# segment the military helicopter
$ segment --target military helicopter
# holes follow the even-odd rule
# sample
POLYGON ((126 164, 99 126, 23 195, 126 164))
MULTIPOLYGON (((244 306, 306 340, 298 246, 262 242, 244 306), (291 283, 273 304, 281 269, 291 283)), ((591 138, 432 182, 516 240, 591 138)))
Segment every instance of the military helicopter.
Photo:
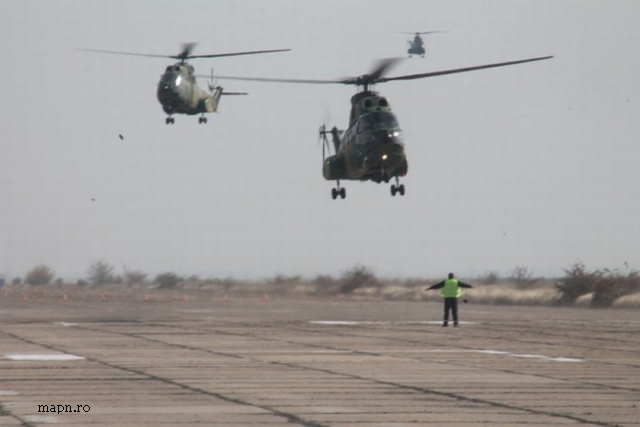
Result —
POLYGON ((289 51, 290 49, 251 51, 201 55, 191 55, 196 43, 186 43, 178 55, 162 55, 89 49, 75 49, 81 51, 136 56, 167 58, 179 60, 174 64, 167 66, 158 83, 157 97, 164 111, 167 115, 166 124, 174 124, 175 120, 171 115, 176 114, 196 115, 200 113, 199 123, 207 123, 206 113, 216 112, 222 95, 247 95, 243 92, 224 92, 223 87, 214 85, 212 69, 211 78, 208 82, 208 92, 197 85, 193 66, 187 63, 187 59, 206 58, 214 58, 280 52, 289 51))
POLYGON ((414 36, 413 40, 408 40, 409 48, 407 52, 410 58, 413 55, 419 55, 424 58, 425 52, 423 40, 421 36, 422 35, 437 33, 440 31, 425 31, 423 32, 417 32, 413 33, 409 32, 398 32, 404 34, 413 34, 414 36))
POLYGON ((408 165, 401 128, 387 98, 370 89, 375 84, 399 80, 411 80, 513 65, 549 59, 554 56, 541 57, 438 71, 392 77, 385 77, 391 67, 397 64, 400 58, 381 59, 370 73, 343 79, 327 80, 288 79, 226 76, 217 76, 222 79, 270 82, 323 84, 343 84, 356 86, 357 92, 351 99, 351 109, 348 128, 343 131, 334 126, 329 131, 324 124, 319 130, 319 136, 323 142, 323 175, 326 180, 337 182, 331 193, 333 199, 346 198, 346 189, 340 186, 340 180, 372 181, 376 183, 395 181, 391 186, 391 195, 405 196, 405 186, 398 181, 408 173, 408 165), (330 135, 333 143, 333 155, 326 155, 329 150, 328 135, 330 135))

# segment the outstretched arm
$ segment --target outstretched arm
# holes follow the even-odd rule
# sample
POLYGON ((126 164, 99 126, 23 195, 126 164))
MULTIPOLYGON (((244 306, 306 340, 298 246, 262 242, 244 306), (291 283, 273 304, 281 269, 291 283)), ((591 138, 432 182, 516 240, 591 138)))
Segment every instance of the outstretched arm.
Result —
POLYGON ((469 284, 465 283, 459 281, 458 284, 460 287, 467 288, 472 288, 473 286, 469 284))
POLYGON ((442 281, 438 283, 433 285, 426 289, 426 290, 430 290, 437 289, 444 287, 444 281, 442 281))

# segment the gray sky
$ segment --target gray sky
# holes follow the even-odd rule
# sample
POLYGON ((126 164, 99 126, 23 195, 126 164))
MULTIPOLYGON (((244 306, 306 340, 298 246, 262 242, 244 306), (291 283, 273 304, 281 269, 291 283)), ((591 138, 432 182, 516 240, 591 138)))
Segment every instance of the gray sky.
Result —
POLYGON ((84 277, 90 264, 102 258, 113 265, 155 274, 166 271, 203 276, 249 278, 295 275, 339 274, 358 263, 385 277, 439 277, 452 270, 465 277, 494 271, 506 275, 516 266, 525 266, 536 275, 558 275, 577 260, 592 268, 640 268, 640 168, 639 1, 542 0, 246 1, 72 1, 0 1, 0 56, 2 148, 0 159, 0 275, 21 276, 36 264, 46 263, 62 277, 84 277), (425 38, 427 57, 407 59, 389 74, 400 75, 555 54, 550 61, 421 80, 390 82, 375 88, 388 97, 404 131, 409 161, 406 197, 391 197, 388 184, 345 182, 348 198, 334 202, 329 195, 334 183, 323 180, 317 130, 322 123, 346 127, 353 87, 220 81, 227 90, 250 92, 248 97, 226 97, 207 125, 198 125, 197 116, 176 116, 176 125, 168 126, 155 94, 158 78, 171 60, 81 53, 75 47, 175 55, 183 42, 199 42, 195 54, 292 47, 292 53, 192 61, 198 73, 229 75, 325 79, 365 74, 376 58, 405 56, 408 36, 393 32, 443 30, 425 38))

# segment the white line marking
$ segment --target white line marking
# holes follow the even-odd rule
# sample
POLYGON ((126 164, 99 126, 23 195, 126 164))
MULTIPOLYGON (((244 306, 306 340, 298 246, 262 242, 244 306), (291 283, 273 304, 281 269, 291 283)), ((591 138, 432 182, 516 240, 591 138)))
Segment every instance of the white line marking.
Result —
MULTIPOLYGON (((332 326, 353 326, 366 325, 364 326, 373 325, 410 325, 414 324, 416 325, 435 324, 439 325, 442 324, 442 321, 352 321, 330 320, 323 321, 322 319, 317 321, 309 321, 308 323, 312 324, 332 326)), ((477 324, 477 322, 460 321, 459 324, 464 325, 477 324)))
POLYGON ((438 353, 473 353, 491 355, 496 355, 514 357, 529 359, 536 359, 545 361, 564 362, 569 363, 584 362, 584 359, 561 357, 555 357, 543 355, 531 354, 525 354, 513 353, 505 351, 483 349, 473 350, 475 349, 465 350, 462 349, 458 350, 453 349, 449 350, 443 349, 437 349, 435 350, 426 350, 427 352, 438 353))
POLYGON ((5 358, 12 360, 19 361, 61 361, 78 360, 82 360, 86 358, 69 354, 6 354, 5 358))

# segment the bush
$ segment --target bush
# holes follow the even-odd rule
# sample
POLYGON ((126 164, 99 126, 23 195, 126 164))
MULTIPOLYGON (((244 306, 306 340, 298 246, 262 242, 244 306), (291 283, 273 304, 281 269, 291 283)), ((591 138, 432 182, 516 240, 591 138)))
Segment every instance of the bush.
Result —
POLYGON ((511 273, 511 278, 516 286, 522 289, 530 287, 536 283, 537 279, 533 278, 533 274, 529 271, 528 267, 522 266, 516 266, 511 273))
POLYGON ((141 271, 129 270, 125 268, 124 275, 124 282, 128 285, 140 284, 144 283, 147 277, 147 274, 141 271))
POLYGON ((601 272, 597 271, 589 273, 582 263, 578 262, 572 265, 569 269, 565 269, 565 276, 553 285, 562 294, 556 303, 559 305, 574 305, 578 298, 594 291, 595 284, 600 278, 601 272))
POLYGON ((95 285, 103 285, 109 283, 114 283, 117 281, 113 274, 114 267, 109 264, 104 260, 100 260, 95 262, 89 267, 88 274, 88 281, 95 285))
POLYGON ((25 283, 36 286, 49 284, 54 278, 54 274, 52 270, 48 266, 44 265, 38 265, 30 270, 27 274, 25 278, 25 283))
POLYGON ((171 289, 175 287, 179 283, 181 279, 175 273, 171 272, 167 272, 160 274, 154 279, 154 283, 158 284, 160 289, 171 289))
POLYGON ((640 291, 640 277, 637 271, 633 271, 625 276, 616 271, 606 269, 602 273, 594 286, 594 292, 590 307, 599 308, 611 307, 616 299, 640 291))
POLYGON ((340 293, 349 294, 359 288, 366 287, 378 286, 379 282, 375 276, 367 267, 361 266, 356 266, 344 273, 341 279, 341 283, 339 289, 340 293))

